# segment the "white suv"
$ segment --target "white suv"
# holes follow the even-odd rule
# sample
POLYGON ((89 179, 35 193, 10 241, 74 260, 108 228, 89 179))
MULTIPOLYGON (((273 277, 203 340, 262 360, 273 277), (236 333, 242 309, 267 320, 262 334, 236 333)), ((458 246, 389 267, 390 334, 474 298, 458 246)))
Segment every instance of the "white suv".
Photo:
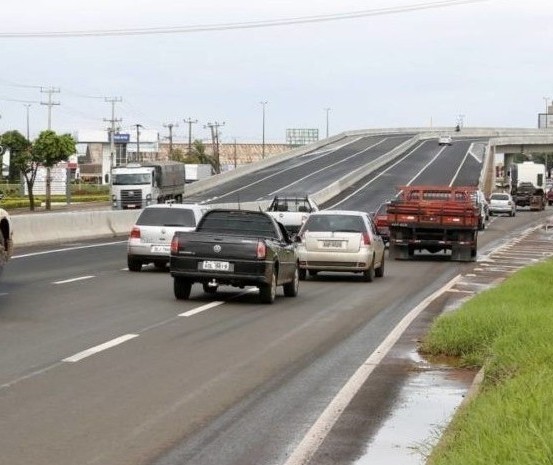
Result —
POLYGON ((141 271, 142 265, 153 262, 156 268, 164 269, 170 260, 170 245, 175 231, 194 231, 203 214, 207 211, 207 207, 194 204, 157 204, 145 207, 138 218, 129 235, 127 250, 127 260, 129 270, 135 272, 141 271))

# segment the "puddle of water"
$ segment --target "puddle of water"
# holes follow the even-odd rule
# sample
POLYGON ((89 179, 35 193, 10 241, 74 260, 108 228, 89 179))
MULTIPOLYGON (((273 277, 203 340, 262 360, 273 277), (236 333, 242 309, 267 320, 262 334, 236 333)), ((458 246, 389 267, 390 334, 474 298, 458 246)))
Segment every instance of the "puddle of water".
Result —
POLYGON ((466 371, 445 368, 414 373, 401 391, 397 407, 367 447, 366 454, 356 461, 354 465, 423 465, 426 460, 425 455, 438 440, 441 432, 451 419, 453 415, 467 393, 473 378, 473 374, 466 371))

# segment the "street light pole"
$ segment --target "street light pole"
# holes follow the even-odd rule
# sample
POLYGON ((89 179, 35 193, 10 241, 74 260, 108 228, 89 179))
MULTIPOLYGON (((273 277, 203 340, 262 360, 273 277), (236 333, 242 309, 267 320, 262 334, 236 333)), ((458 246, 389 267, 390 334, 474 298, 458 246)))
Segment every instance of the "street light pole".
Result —
POLYGON ((330 137, 329 136, 329 113, 331 109, 332 108, 327 108, 323 109, 326 111, 326 138, 330 137))
POLYGON ((29 110, 31 106, 31 104, 24 104, 24 105, 26 108, 26 132, 27 140, 30 140, 30 133, 29 114, 29 110))
POLYGON ((543 98, 545 102, 545 128, 548 128, 548 116, 549 100, 551 100, 547 97, 543 97, 543 98))
POLYGON ((265 108, 268 101, 261 101, 260 103, 262 106, 262 159, 266 158, 265 157, 265 108))
POLYGON ((143 128, 143 125, 139 124, 134 124, 136 125, 133 125, 136 129, 137 146, 137 150, 136 154, 135 161, 140 161, 140 128, 143 128))

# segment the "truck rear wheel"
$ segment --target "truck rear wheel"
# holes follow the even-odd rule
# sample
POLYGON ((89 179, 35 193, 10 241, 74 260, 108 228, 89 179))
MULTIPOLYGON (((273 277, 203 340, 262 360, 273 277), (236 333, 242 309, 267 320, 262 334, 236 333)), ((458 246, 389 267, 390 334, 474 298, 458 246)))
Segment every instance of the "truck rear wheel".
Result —
POLYGON ((192 282, 184 278, 174 277, 174 294, 176 299, 181 300, 188 300, 191 292, 192 282))
POLYGON ((298 293, 299 287, 299 269, 300 268, 296 267, 292 281, 283 285, 283 289, 285 297, 296 297, 298 293))

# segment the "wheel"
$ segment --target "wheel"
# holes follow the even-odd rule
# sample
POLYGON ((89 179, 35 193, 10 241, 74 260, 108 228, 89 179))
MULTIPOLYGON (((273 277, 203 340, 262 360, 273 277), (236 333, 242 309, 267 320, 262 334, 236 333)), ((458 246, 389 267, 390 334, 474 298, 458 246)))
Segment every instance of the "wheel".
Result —
POLYGON ((192 282, 184 278, 174 277, 174 294, 176 299, 181 300, 188 300, 191 292, 192 282))
POLYGON ((309 276, 314 277, 316 277, 318 274, 318 270, 308 270, 309 274, 309 276))
POLYGON ((204 292, 210 294, 214 294, 217 292, 218 286, 210 286, 206 283, 203 283, 203 288, 204 292))
POLYGON ((376 268, 375 271, 375 276, 380 278, 384 276, 385 264, 385 255, 383 251, 382 258, 382 259, 380 267, 376 268))
POLYGON ((306 269, 299 268, 299 280, 303 280, 302 281, 306 279, 306 269))
POLYGON ((363 280, 366 282, 371 282, 373 281, 375 276, 374 261, 374 256, 368 269, 364 271, 363 272, 363 280))
POLYGON ((159 261, 154 261, 154 265, 156 269, 161 270, 165 270, 167 266, 167 262, 166 261, 162 261, 158 260, 159 261))
POLYGON ((261 285, 259 289, 259 298, 262 303, 271 304, 274 302, 276 295, 276 286, 277 288, 276 279, 276 275, 277 274, 273 273, 271 283, 261 285))
POLYGON ((298 293, 299 287, 299 269, 300 268, 296 267, 292 281, 283 285, 283 289, 285 297, 296 297, 298 293))
POLYGON ((140 272, 142 267, 142 261, 132 256, 128 256, 128 267, 129 271, 136 272, 140 272))

